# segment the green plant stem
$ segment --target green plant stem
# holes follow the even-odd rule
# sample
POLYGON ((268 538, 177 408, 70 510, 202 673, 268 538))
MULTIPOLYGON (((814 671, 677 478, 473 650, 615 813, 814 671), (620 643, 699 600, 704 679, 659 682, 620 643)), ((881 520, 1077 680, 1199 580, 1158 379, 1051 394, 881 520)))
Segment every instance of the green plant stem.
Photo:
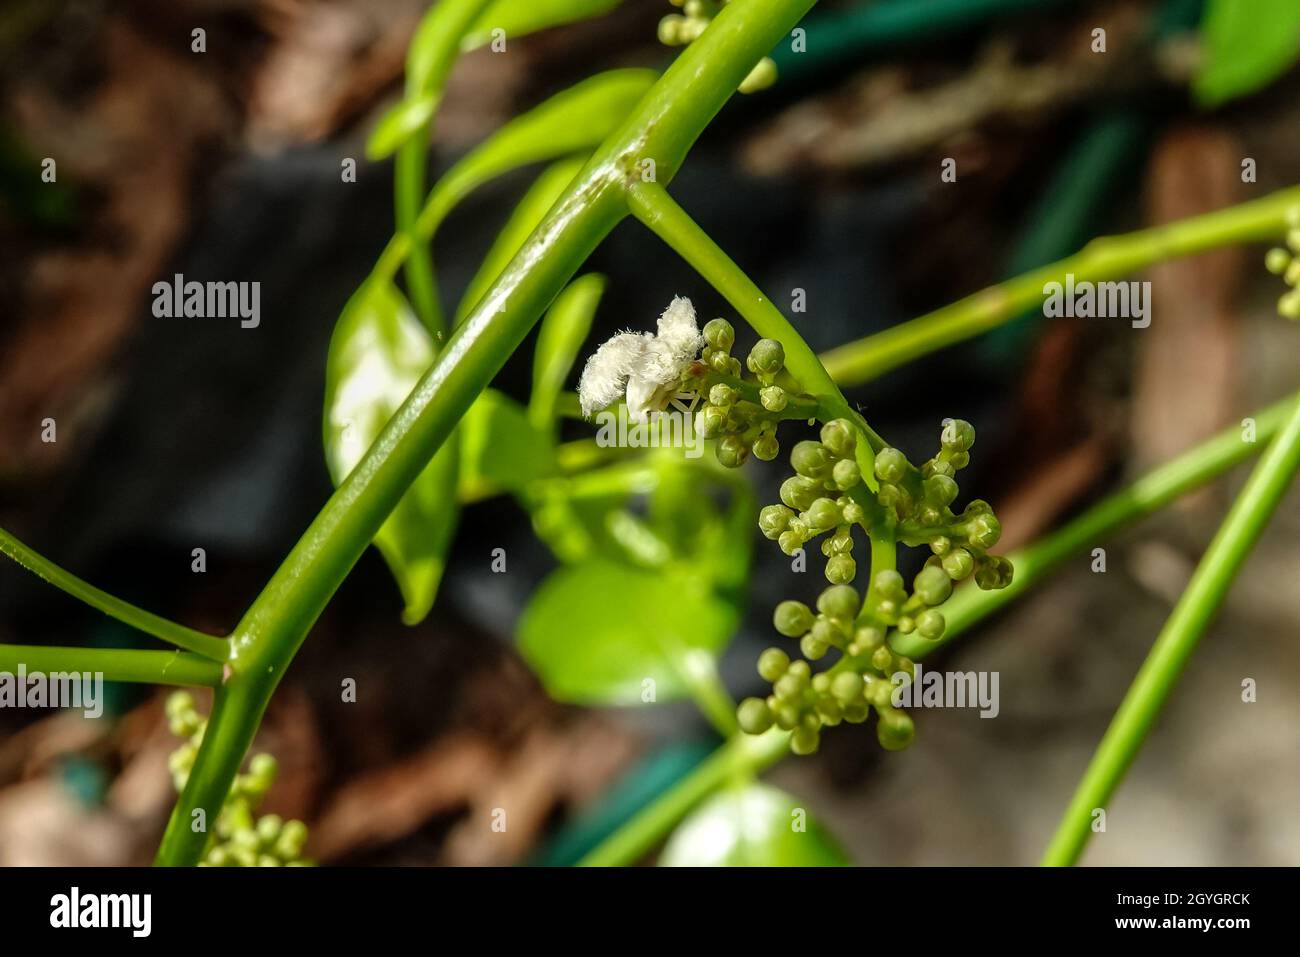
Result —
POLYGON ((40 555, 5 530, 0 529, 0 551, 24 568, 75 598, 133 628, 163 641, 217 662, 225 662, 229 656, 230 645, 228 640, 199 632, 149 612, 93 586, 40 555))
POLYGON ((709 653, 697 652, 689 655, 677 669, 693 700, 700 711, 722 738, 729 739, 740 733, 736 715, 737 705, 719 676, 715 659, 709 653))
MULTIPOLYGON (((430 119, 418 128, 399 148, 394 161, 395 218, 398 232, 409 238, 405 264, 408 290, 413 308, 436 342, 441 343, 445 331, 428 237, 421 235, 415 228, 424 204, 428 145, 432 123, 430 119)), ((405 78, 407 100, 416 101, 423 98, 439 98, 461 50, 461 40, 492 0, 440 0, 425 15, 411 44, 405 78)))
POLYGON ((936 350, 971 338, 1013 319, 1044 301, 1044 285, 1072 273, 1076 281, 1101 281, 1119 278, 1160 262, 1228 245, 1268 241, 1286 233, 1286 213, 1300 202, 1300 187, 1290 187, 1257 200, 1226 209, 1131 233, 1095 239, 1075 255, 988 288, 938 310, 886 330, 825 352, 820 360, 831 377, 845 387, 864 384, 897 367, 936 350))
POLYGON ((185 686, 217 687, 221 682, 223 665, 203 657, 180 651, 34 646, 0 644, 0 672, 15 673, 21 665, 29 672, 89 672, 102 674, 104 680, 185 686))
POLYGON ((789 752, 788 733, 772 730, 759 737, 739 735, 729 740, 635 817, 580 860, 578 866, 619 866, 638 860, 656 846, 681 818, 707 796, 736 777, 755 773, 775 763, 789 752))
POLYGON ((1296 400, 1283 430, 1269 445, 1227 515, 1121 703, 1075 793, 1042 860, 1045 866, 1068 866, 1075 863, 1090 837, 1094 809, 1103 808, 1113 795, 1162 710, 1199 641, 1220 608, 1232 584, 1300 468, 1300 400, 1296 400))
POLYGON ((818 399, 821 409, 819 416, 823 421, 842 417, 854 422, 867 439, 866 447, 859 442, 859 463, 869 481, 873 481, 873 454, 887 444, 849 403, 819 358, 794 327, 746 274, 676 202, 660 183, 633 180, 628 187, 628 204, 632 214, 674 250, 737 310, 760 336, 780 342, 785 349, 785 368, 799 383, 801 388, 818 399))
MULTIPOLYGON (((958 589, 942 609, 948 623, 943 637, 936 641, 894 634, 891 644, 895 651, 919 661, 990 615, 1038 582, 1071 555, 1097 543, 1127 525, 1159 510, 1180 496, 1207 483, 1258 452, 1279 431, 1300 398, 1299 393, 1254 414, 1256 442, 1244 442, 1240 428, 1229 429, 1152 471, 1029 547, 1009 555, 1016 567, 1015 579, 1007 589, 986 592, 969 586, 958 589)), ((732 762, 746 762, 754 774, 777 762, 788 752, 776 747, 759 752, 742 751, 729 743, 662 795, 587 856, 582 864, 617 865, 633 863, 655 846, 698 802, 724 783, 735 770, 732 762)), ((887 558, 882 554, 878 562, 887 568, 887 558)), ((759 740, 767 741, 777 732, 770 732, 759 740)), ((787 734, 779 734, 781 744, 786 745, 787 734)), ((834 667, 849 666, 845 658, 834 667)))
POLYGON ((171 866, 197 863, 207 837, 188 826, 193 808, 220 808, 272 693, 316 619, 394 507, 473 402, 597 244, 627 214, 626 189, 643 157, 654 157, 659 177, 670 181, 695 140, 757 62, 806 12, 813 0, 735 0, 722 10, 702 36, 684 50, 619 129, 602 145, 463 322, 347 479, 340 485, 247 612, 233 634, 232 676, 223 688, 190 777, 171 818, 157 861, 171 866))

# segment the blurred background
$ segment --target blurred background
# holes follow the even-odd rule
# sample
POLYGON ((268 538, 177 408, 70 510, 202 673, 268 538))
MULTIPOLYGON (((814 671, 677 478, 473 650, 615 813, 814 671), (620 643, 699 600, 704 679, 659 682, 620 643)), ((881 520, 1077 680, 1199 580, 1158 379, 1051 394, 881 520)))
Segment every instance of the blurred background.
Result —
MULTIPOLYGON (((325 355, 336 317, 392 233, 392 164, 364 160, 366 136, 400 93, 406 47, 427 4, 416 0, 9 0, 0 11, 0 525, 79 576, 153 611, 218 634, 230 629, 332 491, 320 442, 325 355), (261 326, 154 318, 149 288, 174 274, 261 282, 261 326), (43 158, 57 158, 57 183, 40 183, 43 158), (340 161, 358 160, 356 183, 340 183, 340 161), (207 572, 191 572, 192 548, 207 550, 207 572), (191 52, 193 28, 206 29, 206 53, 191 52), (57 420, 57 442, 40 440, 44 418, 57 420)), ((798 329, 819 350, 870 334, 1077 249, 1090 237, 1222 209, 1300 180, 1300 72, 1209 109, 1188 92, 1204 51, 1201 0, 848 0, 819 5, 807 19, 808 53, 782 56, 775 88, 730 102, 672 184, 673 195, 780 305, 795 287, 808 292, 798 329), (946 157, 957 159, 957 183, 939 179, 946 157), (1256 182, 1242 182, 1243 159, 1255 160, 1256 182)), ((415 628, 401 624, 402 599, 379 553, 369 550, 314 629, 274 701, 256 746, 279 757, 281 773, 263 808, 311 825, 310 854, 327 865, 570 863, 717 747, 716 735, 687 701, 653 707, 587 708, 553 702, 516 649, 516 620, 557 561, 514 499, 500 496, 463 510, 434 613, 415 628), (511 808, 506 834, 485 826, 493 807, 511 808), (338 700, 342 677, 358 679, 357 703, 338 700), (508 574, 491 573, 491 550, 508 553, 508 574)), ((925 665, 1001 672, 1001 716, 988 722, 969 709, 919 712, 916 744, 898 755, 882 752, 870 727, 838 727, 814 758, 785 760, 768 777, 816 814, 858 864, 1024 864, 1036 861, 1109 719, 1242 479, 1239 472, 1109 543, 1107 573, 1093 574, 1086 555, 925 665)), ((943 416, 968 418, 980 433, 962 493, 989 499, 1004 524, 1002 552, 1029 541, 1128 479, 1297 388, 1297 330, 1275 314, 1281 283, 1262 269, 1262 248, 1220 250, 1152 269, 1153 324, 1143 331, 1118 321, 1024 319, 851 391, 873 425, 916 460, 932 453, 943 416)), ((1249 563, 1109 811, 1108 831, 1084 856, 1090 864, 1276 865, 1300 862, 1300 591, 1300 498, 1291 494, 1249 563), (1257 679, 1259 701, 1241 704, 1242 678, 1257 679)), ((150 861, 173 799, 162 690, 115 684, 107 721, 66 713, 0 710, 0 864, 136 864, 150 861)), ((674 54, 655 40, 667 2, 624 0, 599 16, 465 54, 453 72, 432 138, 432 178, 519 111, 597 71, 627 64, 663 68, 674 54)), ((673 294, 692 296, 703 315, 737 316, 668 250, 635 223, 622 224, 588 265, 609 279, 587 350, 619 328, 647 329, 673 294)), ((155 646, 6 562, 0 566, 0 643, 155 646)), ((433 248, 449 311, 537 168, 489 182, 450 215, 433 248)), ((745 622, 720 661, 735 697, 761 691, 753 660, 774 639, 769 616, 776 597, 814 598, 821 569, 792 584, 788 558, 756 540, 745 622)), ((527 397, 532 347, 523 348, 494 384, 517 399, 527 397)), ((761 502, 773 501, 785 466, 747 465, 761 502)))

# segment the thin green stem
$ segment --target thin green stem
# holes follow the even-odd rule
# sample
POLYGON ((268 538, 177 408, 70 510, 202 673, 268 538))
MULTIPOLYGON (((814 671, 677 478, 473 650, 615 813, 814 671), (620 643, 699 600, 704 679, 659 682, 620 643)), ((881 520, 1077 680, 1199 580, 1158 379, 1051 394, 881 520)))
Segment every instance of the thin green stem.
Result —
MULTIPOLYGON (((918 661, 989 616, 1038 582, 1070 556, 1096 544, 1123 527, 1161 509, 1180 496, 1211 481, 1258 452, 1279 431, 1300 398, 1300 393, 1254 414, 1256 442, 1244 442, 1241 429, 1229 429, 1152 471, 1029 547, 1010 555, 1017 570, 1012 584, 1006 590, 986 591, 964 586, 941 608, 948 623, 942 638, 936 641, 894 634, 891 644, 895 651, 918 661)), ((582 864, 630 865, 654 847, 698 802, 723 784, 734 771, 733 762, 745 762, 754 773, 774 764, 787 753, 780 748, 760 753, 739 750, 728 743, 687 777, 665 792, 590 854, 582 864), (715 764, 726 760, 724 770, 715 764)), ((834 668, 853 666, 849 659, 841 659, 834 668)), ((889 564, 883 553, 878 560, 882 568, 889 564)), ((787 747, 785 734, 779 734, 781 744, 787 747)), ((760 740, 767 740, 778 732, 770 732, 760 740)), ((873 572, 876 558, 873 540, 873 572)))
POLYGON ((1268 241, 1285 234, 1287 212, 1300 203, 1300 185, 1230 208, 1122 235, 1095 239, 1075 255, 988 288, 938 310, 886 330, 827 351, 820 358, 830 376, 845 387, 866 383, 893 369, 939 349, 975 337, 1043 304, 1045 285, 1073 274, 1076 282, 1113 280, 1157 263, 1229 245, 1268 241))
POLYGON ((16 673, 21 666, 28 672, 88 672, 100 674, 105 680, 183 686, 219 686, 222 679, 222 665, 199 656, 180 651, 33 646, 0 644, 0 672, 16 673))
POLYGON ((712 655, 705 653, 689 653, 679 658, 681 662, 678 671, 700 711, 725 740, 737 735, 739 731, 736 715, 737 706, 718 673, 716 661, 712 655))
MULTIPOLYGON (((670 181, 693 143, 751 69, 802 17, 814 0, 735 0, 723 8, 702 36, 684 50, 613 135, 602 144, 487 292, 451 335, 433 363, 345 481, 338 488, 245 615, 234 634, 233 675, 222 690, 187 785, 172 816, 157 861, 162 864, 194 864, 200 858, 207 838, 189 828, 192 809, 220 808, 269 699, 314 622, 394 507, 461 418, 593 249, 627 213, 626 190, 644 157, 654 157, 659 177, 670 181)), ((382 256, 386 264, 395 260, 403 244, 393 241, 382 256)))
POLYGON ((1300 400, 1296 400, 1284 428, 1269 445, 1227 515, 1121 703, 1077 789, 1043 858, 1044 866, 1069 866, 1076 862, 1091 835, 1094 810, 1103 808, 1113 795, 1162 710, 1199 641, 1218 612, 1235 579, 1300 467, 1300 400))
POLYGON ((149 612, 93 586, 40 555, 5 530, 0 529, 0 551, 26 569, 75 598, 133 628, 182 649, 193 652, 216 662, 224 662, 229 658, 230 644, 227 640, 199 632, 149 612))

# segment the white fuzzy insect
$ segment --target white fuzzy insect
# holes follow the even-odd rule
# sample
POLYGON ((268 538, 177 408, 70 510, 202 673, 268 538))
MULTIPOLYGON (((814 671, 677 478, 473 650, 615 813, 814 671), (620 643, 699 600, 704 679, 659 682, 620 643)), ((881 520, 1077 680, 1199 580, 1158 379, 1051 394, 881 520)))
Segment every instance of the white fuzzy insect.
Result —
POLYGON ((643 419, 650 409, 662 409, 686 368, 705 344, 698 328, 695 311, 689 299, 676 296, 658 319, 657 334, 625 332, 616 335, 601 345, 588 360, 581 375, 578 390, 582 413, 587 417, 620 399, 625 397, 630 417, 643 419))

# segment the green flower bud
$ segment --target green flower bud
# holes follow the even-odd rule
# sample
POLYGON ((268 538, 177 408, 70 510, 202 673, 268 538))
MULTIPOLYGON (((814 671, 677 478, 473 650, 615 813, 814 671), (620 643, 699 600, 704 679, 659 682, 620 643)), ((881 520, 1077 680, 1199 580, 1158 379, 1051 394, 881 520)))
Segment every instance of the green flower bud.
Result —
POLYGON ((823 657, 829 649, 829 644, 818 636, 815 631, 811 631, 800 638, 800 649, 805 658, 815 661, 823 657))
POLYGON ((844 672, 835 676, 831 685, 831 692, 835 699, 843 705, 860 700, 864 685, 861 676, 854 672, 844 672))
POLYGON ((941 558, 950 552, 952 545, 951 541, 948 537, 940 535, 930 541, 930 547, 934 555, 941 558))
POLYGON ((900 617, 896 625, 898 631, 905 635, 912 633, 915 629, 915 620, 909 616, 904 615, 900 617))
POLYGON ((823 695, 829 692, 831 681, 830 675, 824 672, 812 676, 811 687, 816 694, 823 695))
POLYGON ((775 540, 788 526, 791 519, 795 517, 794 511, 786 506, 773 504, 762 508, 759 515, 759 527, 765 537, 770 540, 775 540))
POLYGON ((786 703, 780 703, 774 712, 776 725, 783 730, 791 731, 799 724, 800 712, 796 706, 786 703))
POLYGON ((963 548, 955 548, 942 558, 942 567, 952 580, 957 581, 963 580, 970 575, 974 568, 974 562, 970 552, 963 548))
POLYGON ((296 820, 291 820, 284 823, 279 837, 276 842, 274 852, 281 860, 290 861, 300 857, 308 836, 308 829, 303 822, 296 820))
POLYGON ((831 461, 826 449, 818 442, 810 440, 805 440, 797 443, 792 450, 790 460, 791 465, 800 476, 816 479, 824 479, 831 469, 831 461))
POLYGON ((1279 301, 1278 306, 1278 312, 1284 317, 1291 320, 1300 320, 1300 290, 1294 290, 1282 296, 1279 301))
POLYGON ((843 509, 843 516, 845 524, 859 524, 865 521, 866 517, 865 511, 858 503, 850 501, 843 509))
POLYGON ((856 575, 856 562, 850 555, 846 554, 832 556, 827 562, 825 569, 825 574, 828 581, 838 585, 843 585, 853 581, 856 575))
POLYGON ((773 85, 777 78, 777 68, 775 62, 769 57, 763 57, 751 70, 738 87, 738 92, 748 94, 760 91, 773 85))
POLYGON ((773 691, 777 698, 784 704, 797 705, 802 697, 804 686, 797 676, 789 671, 774 683, 773 691))
POLYGON ((861 480, 861 473, 856 461, 850 458, 845 458, 836 462, 832 471, 832 478, 837 488, 841 490, 848 490, 859 484, 861 480))
POLYGON ((812 529, 824 530, 836 527, 842 522, 842 512, 832 499, 826 497, 822 497, 815 500, 807 510, 804 518, 812 529))
POLYGON ((957 453, 966 452, 973 446, 975 439, 975 431, 971 423, 958 419, 952 419, 944 425, 941 434, 941 445, 947 451, 957 453))
POLYGON ((819 483, 805 476, 799 475, 790 477, 783 482, 780 491, 780 497, 783 503, 793 509, 806 510, 818 498, 822 488, 819 483))
POLYGON ((885 448, 876 454, 874 465, 875 475, 879 481, 891 484, 898 484, 905 478, 909 466, 906 458, 901 451, 891 448, 885 448))
POLYGON ((733 404, 736 397, 736 392, 728 385, 724 383, 717 383, 711 387, 708 397, 708 400, 711 405, 721 407, 728 407, 733 404))
POLYGON ((703 329, 703 335, 709 346, 726 353, 732 348, 735 340, 734 328, 728 321, 722 318, 715 318, 706 323, 703 329))
POLYGON ((959 490, 957 484, 953 478, 945 475, 934 475, 924 480, 923 487, 924 494, 927 501, 939 507, 949 506, 956 498, 959 490))
POLYGON ((792 556, 802 548, 805 540, 802 535, 792 530, 788 530, 781 533, 778 539, 778 544, 782 552, 788 556, 792 556))
POLYGON ((914 739, 915 731, 913 720, 904 712, 893 708, 880 711, 877 727, 877 735, 879 743, 887 751, 899 751, 909 746, 914 739))
POLYGON ((871 662, 872 667, 882 674, 888 675, 893 664, 893 654, 887 646, 882 645, 872 653, 871 662))
POLYGON ((686 18, 676 14, 670 14, 663 17, 658 23, 657 34, 659 42, 667 46, 677 46, 684 42, 682 38, 683 28, 686 22, 686 18))
POLYGON ((913 583, 913 591, 927 606, 935 606, 941 604, 948 599, 952 591, 952 581, 948 574, 940 567, 932 565, 926 565, 916 576, 913 583))
POLYGON ((1006 587, 1012 582, 1014 569, 1010 561, 1001 557, 985 556, 976 569, 975 578, 977 586, 983 590, 994 590, 1006 587))
POLYGON ((740 704, 737 711, 737 721, 741 729, 746 733, 754 735, 762 734, 770 728, 775 719, 764 700, 754 697, 750 697, 743 700, 740 704))
POLYGON ((885 569, 874 576, 873 583, 874 590, 882 597, 900 600, 905 597, 906 592, 903 579, 900 573, 892 569, 885 569))
POLYGON ((849 702, 843 706, 844 716, 844 720, 851 724, 861 724, 866 720, 870 713, 870 706, 865 700, 849 702))
POLYGON ((942 614, 932 609, 927 609, 917 616, 916 623, 917 632, 924 638, 928 640, 936 640, 942 636, 946 623, 942 614))
POLYGON ((726 410, 712 405, 706 405, 696 415, 695 429, 703 438, 715 438, 725 431, 728 415, 726 410))
POLYGON ((757 664, 758 673, 766 681, 774 683, 787 672, 790 662, 788 654, 780 648, 770 647, 760 654, 757 664))
POLYGON ((760 389, 760 401, 763 407, 769 412, 778 413, 784 410, 788 403, 788 394, 779 386, 773 385, 760 389))
POLYGON ((859 595, 855 589, 847 585, 836 585, 824 590, 817 599, 817 607, 820 612, 832 618, 848 621, 855 617, 860 607, 859 595))
POLYGON ((861 655, 872 653, 883 645, 885 638, 885 631, 878 627, 870 625, 864 625, 855 630, 852 646, 854 655, 861 655))
POLYGON ((1268 251, 1265 258, 1265 266, 1268 271, 1276 275, 1282 275, 1291 264, 1293 258, 1290 252, 1283 248, 1273 248, 1268 251))
POLYGON ((771 434, 764 434, 753 440, 752 451, 755 457, 761 461, 773 461, 779 453, 781 447, 776 437, 771 434))
POLYGON ((856 448, 856 439, 852 424, 848 420, 840 418, 829 421, 822 428, 820 432, 821 442, 831 454, 838 458, 852 458, 856 448))
POLYGON ((772 376, 780 372, 784 364, 785 355, 782 345, 774 339, 760 339, 749 353, 746 365, 749 370, 757 375, 772 376))
POLYGON ((725 352, 721 350, 715 350, 709 357, 707 361, 710 367, 715 371, 725 375, 729 375, 733 374, 732 358, 725 352))
POLYGON ((773 623, 777 631, 784 636, 794 638, 802 636, 812 628, 815 618, 811 610, 801 602, 793 600, 786 600, 779 603, 774 612, 773 623))
POLYGON ((730 434, 722 437, 716 447, 716 456, 720 464, 728 468, 737 468, 743 465, 748 457, 750 451, 749 447, 739 435, 730 434))
POLYGON ((797 755, 811 755, 818 750, 820 738, 819 732, 802 727, 798 727, 792 734, 790 743, 791 751, 797 755))

